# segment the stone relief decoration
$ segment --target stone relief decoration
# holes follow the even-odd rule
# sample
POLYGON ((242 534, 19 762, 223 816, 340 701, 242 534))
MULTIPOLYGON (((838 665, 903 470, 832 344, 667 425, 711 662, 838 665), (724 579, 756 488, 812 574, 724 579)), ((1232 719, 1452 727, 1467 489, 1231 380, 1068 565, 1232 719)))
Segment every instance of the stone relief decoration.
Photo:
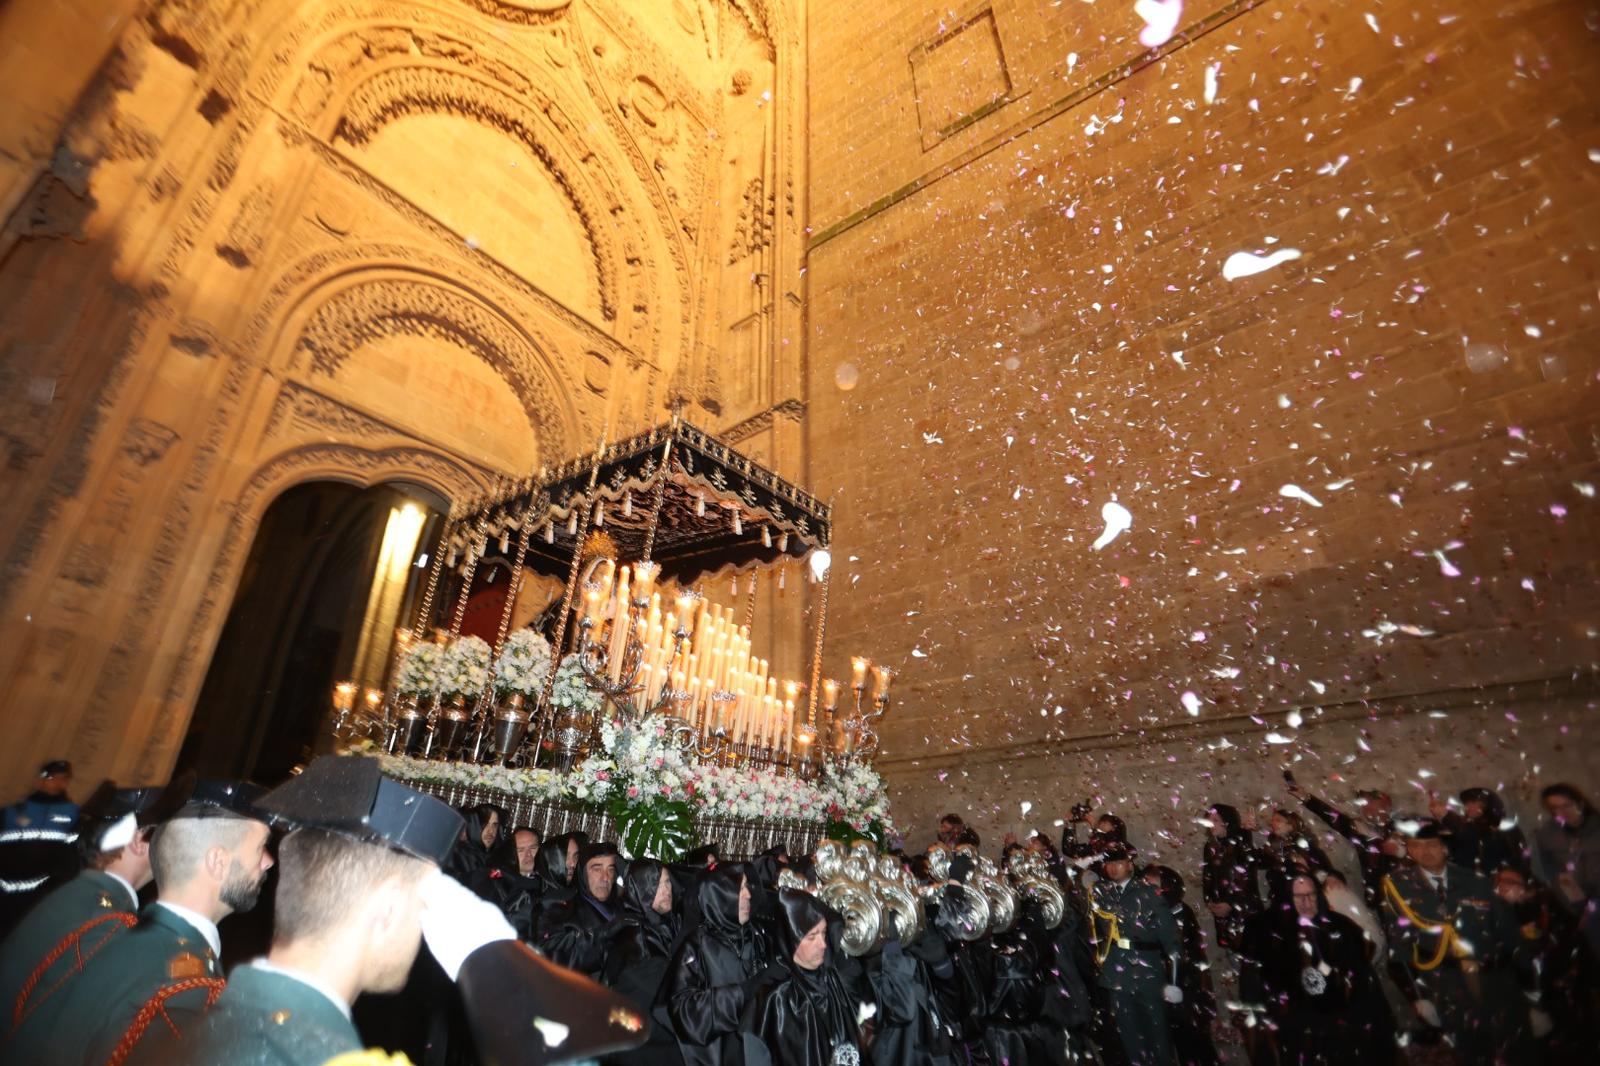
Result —
POLYGON ((776 59, 775 17, 772 8, 772 0, 725 0, 728 6, 742 19, 752 36, 766 45, 769 59, 776 59))
POLYGON ((521 25, 544 25, 562 18, 570 6, 572 0, 462 0, 466 5, 494 18, 521 25))
POLYGON ((747 257, 756 255, 769 246, 772 240, 775 211, 775 206, 771 198, 765 194, 763 176, 757 175, 747 180, 729 249, 727 263, 732 265, 747 257))
POLYGON ((435 284, 388 276, 339 291, 319 307, 307 321, 296 344, 296 351, 308 354, 313 371, 332 376, 351 352, 370 341, 402 333, 443 341, 475 354, 504 378, 522 403, 541 441, 564 442, 578 439, 578 419, 569 404, 558 401, 560 376, 524 334, 498 314, 463 293, 435 284))
POLYGON ((139 467, 147 467, 159 460, 178 438, 177 432, 171 428, 148 418, 141 417, 133 420, 126 433, 121 448, 122 452, 139 467))
POLYGON ((378 438, 408 436, 405 431, 367 415, 339 401, 290 380, 285 383, 276 400, 267 425, 263 431, 263 439, 282 437, 291 425, 303 431, 331 433, 346 439, 370 440, 378 438))
POLYGON ((265 235, 270 224, 273 201, 273 183, 264 180, 257 183, 243 196, 222 240, 216 245, 216 254, 229 264, 242 269, 253 265, 265 246, 265 235))
POLYGON ((646 74, 638 74, 629 87, 626 104, 621 107, 625 114, 631 112, 639 127, 652 139, 662 144, 672 144, 677 138, 677 116, 674 110, 674 103, 655 80, 646 74))
POLYGON ((406 67, 384 71, 367 80, 348 99, 335 136, 354 145, 364 144, 387 124, 411 113, 451 113, 477 120, 519 141, 543 164, 574 209, 591 247, 599 285, 601 310, 606 320, 615 320, 619 307, 612 230, 626 210, 613 196, 596 197, 583 185, 536 127, 535 113, 510 96, 485 84, 434 67, 406 67))

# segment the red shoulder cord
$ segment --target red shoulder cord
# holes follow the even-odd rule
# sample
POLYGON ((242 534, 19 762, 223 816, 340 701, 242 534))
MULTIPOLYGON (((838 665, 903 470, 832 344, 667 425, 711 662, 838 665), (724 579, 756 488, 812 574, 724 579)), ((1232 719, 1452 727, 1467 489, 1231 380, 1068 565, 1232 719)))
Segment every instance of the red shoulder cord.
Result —
POLYGON ((205 1007, 209 1010, 226 986, 225 978, 217 977, 198 977, 184 980, 164 987, 141 1007, 111 1055, 106 1061, 106 1066, 122 1066, 158 1015, 177 1037, 182 1035, 165 1010, 167 1000, 184 992, 203 988, 207 990, 205 1007))
POLYGON ((81 938, 92 929, 107 922, 117 923, 131 929, 137 922, 137 914, 125 912, 112 912, 98 915, 68 934, 41 962, 32 972, 22 986, 13 1008, 13 1031, 65 981, 64 977, 44 993, 36 1002, 29 1004, 28 999, 49 968, 69 950, 77 950, 75 965, 66 977, 80 972, 85 964, 111 937, 103 938, 86 957, 81 950, 81 938))

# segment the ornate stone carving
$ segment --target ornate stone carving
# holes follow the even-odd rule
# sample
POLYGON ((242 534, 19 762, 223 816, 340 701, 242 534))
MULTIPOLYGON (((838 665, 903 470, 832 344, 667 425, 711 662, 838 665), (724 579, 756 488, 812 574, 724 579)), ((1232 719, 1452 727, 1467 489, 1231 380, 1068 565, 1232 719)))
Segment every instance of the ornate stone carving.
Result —
POLYGON ((492 17, 521 25, 544 25, 555 21, 567 14, 572 0, 463 0, 466 4, 492 17))
POLYGON ((774 425, 777 418, 781 417, 797 423, 803 421, 806 408, 804 401, 792 398, 777 404, 723 430, 719 436, 731 443, 736 443, 754 436, 769 429, 774 425))
POLYGON ((134 420, 125 434, 121 450, 140 467, 146 467, 159 460, 178 438, 177 432, 169 427, 149 419, 141 417, 134 420))
POLYGON ((727 263, 732 265, 747 257, 758 254, 771 244, 774 224, 774 204, 765 191, 763 178, 758 174, 747 182, 730 244, 727 263))
POLYGON ((336 136, 358 146, 367 142, 384 126, 407 114, 442 112, 467 116, 501 131, 519 142, 544 165, 577 214, 592 249, 599 284, 602 315, 609 320, 617 316, 615 256, 609 227, 619 220, 609 216, 601 226, 600 218, 620 213, 620 205, 597 204, 539 133, 533 113, 515 99, 491 87, 432 67, 410 67, 385 71, 366 81, 348 100, 336 136))
POLYGON ((522 403, 542 440, 576 440, 577 420, 569 408, 557 400, 549 364, 526 337, 497 314, 458 291, 418 280, 387 277, 338 291, 312 315, 302 330, 295 349, 308 353, 315 371, 333 375, 347 356, 363 344, 390 335, 407 334, 443 340, 476 355, 504 377, 522 403))
POLYGON ((270 224, 273 201, 273 184, 267 181, 256 183, 242 199, 222 241, 217 244, 216 251, 221 258, 235 267, 244 268, 252 265, 261 252, 265 242, 265 234, 270 224))

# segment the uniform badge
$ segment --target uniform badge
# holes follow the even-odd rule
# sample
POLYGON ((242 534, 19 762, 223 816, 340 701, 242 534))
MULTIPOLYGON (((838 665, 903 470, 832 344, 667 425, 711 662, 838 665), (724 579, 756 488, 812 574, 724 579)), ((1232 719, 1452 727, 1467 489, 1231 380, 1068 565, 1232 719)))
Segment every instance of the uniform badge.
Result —
POLYGON ((181 981, 199 978, 207 976, 208 968, 205 961, 199 956, 189 952, 183 952, 170 959, 168 966, 169 981, 181 981))
POLYGON ((643 1021, 640 1015, 635 1012, 622 1007, 614 1007, 611 1011, 608 1018, 609 1023, 619 1027, 630 1033, 637 1033, 643 1029, 643 1021))
POLYGON ((1301 972, 1302 985, 1307 993, 1314 996, 1323 994, 1327 987, 1327 980, 1323 973, 1315 967, 1307 966, 1301 972))

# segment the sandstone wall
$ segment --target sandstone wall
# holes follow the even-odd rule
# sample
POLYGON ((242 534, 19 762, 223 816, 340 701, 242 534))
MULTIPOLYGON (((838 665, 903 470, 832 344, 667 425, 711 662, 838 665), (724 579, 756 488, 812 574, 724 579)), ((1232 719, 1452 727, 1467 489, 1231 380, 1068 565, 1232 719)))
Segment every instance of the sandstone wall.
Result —
POLYGON ((1156 53, 1140 45, 1133 5, 1000 0, 960 8, 901 0, 811 19, 810 441, 813 490, 835 499, 839 516, 830 620, 830 673, 858 649, 902 668, 880 763, 919 845, 942 809, 963 811, 993 833, 1055 818, 1091 793, 1132 814, 1139 834, 1183 833, 1203 801, 1279 792, 1278 765, 1296 759, 1303 780, 1328 787, 1517 784, 1563 775, 1596 784, 1592 736, 1600 613, 1597 559, 1600 115, 1600 15, 1593 3, 1186 3, 1178 36, 1156 53), (1256 276, 1224 280, 1230 256, 1298 251, 1256 276), (1132 527, 1097 551, 1106 503, 1131 512, 1132 527))

